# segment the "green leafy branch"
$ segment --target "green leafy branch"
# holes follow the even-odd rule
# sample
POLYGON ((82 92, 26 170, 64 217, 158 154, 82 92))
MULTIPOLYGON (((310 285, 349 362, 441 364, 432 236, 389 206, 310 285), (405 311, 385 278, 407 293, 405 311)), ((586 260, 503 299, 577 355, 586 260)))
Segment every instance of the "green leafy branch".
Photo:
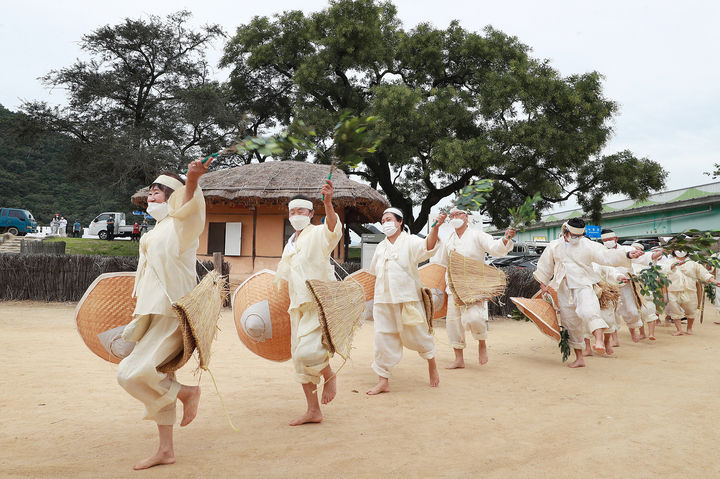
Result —
POLYGON ((562 361, 565 362, 569 357, 571 353, 571 349, 569 345, 569 332, 565 328, 561 326, 560 329, 560 334, 561 338, 559 342, 558 341, 558 346, 561 352, 562 356, 562 361))
MULTIPOLYGON (((477 211, 482 209, 487 200, 487 196, 493 189, 493 180, 485 179, 482 179, 471 182, 456 193, 456 197, 451 207, 443 208, 440 209, 441 213, 448 214, 452 207, 468 212, 477 211)), ((438 225, 436 220, 431 227, 438 225)))
POLYGON ((691 229, 670 239, 663 247, 665 251, 670 252, 678 250, 687 252, 688 258, 701 264, 710 266, 715 268, 720 267, 720 260, 713 256, 713 248, 717 243, 717 237, 720 236, 720 231, 702 231, 695 229, 691 229))
POLYGON ((512 220, 512 228, 523 231, 525 227, 537 219, 535 205, 541 201, 542 201, 542 197, 540 193, 536 193, 534 196, 526 198, 523 204, 516 208, 508 208, 508 212, 510 213, 512 220))
POLYGON ((664 310, 666 306, 664 291, 670 284, 670 282, 666 275, 661 271, 661 267, 657 265, 652 265, 644 269, 637 274, 629 274, 630 280, 636 283, 640 287, 640 291, 643 296, 652 296, 653 302, 659 310, 664 310))

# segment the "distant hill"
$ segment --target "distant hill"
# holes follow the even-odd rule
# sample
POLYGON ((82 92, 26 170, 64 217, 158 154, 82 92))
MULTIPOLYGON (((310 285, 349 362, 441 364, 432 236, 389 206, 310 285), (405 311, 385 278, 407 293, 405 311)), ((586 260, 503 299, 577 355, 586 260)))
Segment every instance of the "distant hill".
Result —
POLYGON ((22 118, 21 114, 12 112, 0 105, 0 207, 7 207, 27 209, 32 213, 40 225, 47 226, 55 213, 59 213, 71 222, 77 219, 85 226, 99 213, 105 211, 120 211, 130 215, 133 208, 129 198, 133 192, 110 192, 91 184, 71 181, 66 161, 66 156, 71 146, 71 140, 59 134, 45 134, 26 142, 19 138, 19 128, 22 118))

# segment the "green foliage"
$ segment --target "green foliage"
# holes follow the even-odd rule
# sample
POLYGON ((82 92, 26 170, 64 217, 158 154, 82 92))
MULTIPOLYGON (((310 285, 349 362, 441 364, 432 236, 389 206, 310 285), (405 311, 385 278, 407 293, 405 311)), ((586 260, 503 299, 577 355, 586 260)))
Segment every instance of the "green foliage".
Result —
POLYGON ((509 313, 509 317, 514 320, 519 321, 529 322, 531 318, 529 318, 516 308, 515 308, 509 313))
MULTIPOLYGON (((318 149, 330 150, 338 114, 347 111, 363 116, 378 116, 384 120, 377 130, 386 136, 376 153, 346 171, 383 190, 390 202, 403 210, 406 222, 414 233, 423 227, 433 206, 480 177, 496 181, 482 208, 499 228, 512 222, 507 208, 520 206, 534 192, 543 198, 534 207, 539 212, 576 194, 585 209, 599 214, 604 194, 622 193, 638 199, 664 186, 666 173, 658 163, 623 152, 607 156, 600 154, 610 138, 617 105, 604 96, 601 74, 594 72, 564 77, 545 60, 530 57, 530 48, 513 37, 489 27, 480 32, 470 32, 454 21, 446 28, 436 28, 427 22, 404 30, 393 3, 369 0, 335 0, 325 9, 308 15, 296 9, 269 17, 256 17, 239 28, 226 47, 221 66, 232 67, 230 81, 232 101, 250 112, 250 121, 257 130, 268 131, 299 118, 316 127, 318 149)), ((306 153, 297 151, 282 158, 306 159, 306 153)))
POLYGON ((522 227, 527 225, 536 220, 537 217, 535 209, 535 205, 542 201, 542 197, 538 192, 533 197, 528 196, 522 205, 516 208, 508 208, 508 212, 510 213, 512 220, 511 226, 514 228, 518 228, 522 231, 522 227))
POLYGON ((561 338, 559 342, 558 341, 558 346, 561 352, 562 356, 562 361, 565 362, 569 357, 572 351, 569 345, 569 333, 566 329, 561 326, 560 331, 561 338))
POLYGON ((478 211, 484 208, 487 196, 493 189, 493 180, 481 179, 483 180, 474 181, 465 186, 456 194, 456 198, 454 202, 454 206, 461 210, 468 211, 478 211))
POLYGON ((716 289, 715 285, 711 284, 705 284, 704 287, 705 294, 708 300, 712 303, 714 303, 716 299, 716 289))
POLYGON ((58 213, 69 220, 68 229, 77 218, 84 227, 98 214, 104 211, 116 211, 131 214, 132 207, 127 192, 111 187, 102 187, 95 181, 72 181, 69 174, 69 167, 66 158, 72 142, 64 135, 53 133, 46 133, 27 138, 20 136, 28 119, 22 114, 12 112, 0 106, 0 207, 7 207, 27 209, 32 213, 40 226, 48 226, 53 214, 58 213))
POLYGON ((637 283, 640 287, 640 291, 643 296, 652 296, 653 302, 656 306, 658 310, 664 310, 666 306, 664 295, 664 289, 670 285, 670 281, 659 266, 654 264, 642 270, 637 274, 629 274, 630 280, 637 283))
POLYGON ((702 231, 695 229, 690 229, 679 235, 672 237, 662 248, 672 254, 673 251, 686 251, 688 258, 701 264, 716 268, 720 266, 720 260, 713 256, 713 249, 718 243, 717 237, 720 237, 720 231, 702 231))
POLYGON ((89 255, 112 256, 139 256, 139 242, 120 240, 115 240, 111 241, 86 238, 52 238, 43 241, 52 242, 62 241, 66 243, 66 254, 75 255, 89 255))

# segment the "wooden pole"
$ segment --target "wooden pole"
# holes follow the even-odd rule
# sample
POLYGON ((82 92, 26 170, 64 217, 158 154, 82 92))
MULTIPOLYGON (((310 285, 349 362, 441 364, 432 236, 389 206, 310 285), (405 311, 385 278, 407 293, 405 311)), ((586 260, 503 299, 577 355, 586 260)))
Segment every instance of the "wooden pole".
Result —
POLYGON ((221 252, 214 252, 213 255, 213 259, 214 269, 218 274, 222 275, 223 253, 221 252))

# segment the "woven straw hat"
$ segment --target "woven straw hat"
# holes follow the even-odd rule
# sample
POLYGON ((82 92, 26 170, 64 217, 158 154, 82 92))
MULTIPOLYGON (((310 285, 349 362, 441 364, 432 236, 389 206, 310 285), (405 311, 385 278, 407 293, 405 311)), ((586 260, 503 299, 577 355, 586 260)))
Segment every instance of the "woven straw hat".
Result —
POLYGON ((263 270, 247 278, 235 291, 232 298, 233 315, 239 338, 250 351, 266 359, 277 361, 285 361, 291 358, 291 325, 288 311, 290 303, 287 284, 284 280, 280 291, 273 282, 276 272, 269 270, 263 270))
POLYGON ((78 332, 85 343, 91 351, 101 358, 116 364, 121 360, 107 351, 98 338, 98 334, 127 324, 131 322, 136 304, 136 299, 132 297, 135 277, 135 272, 118 272, 99 275, 88 288, 76 307, 75 314, 75 320, 78 332))
MULTIPOLYGON (((560 329, 556 312, 552 304, 545 300, 539 297, 539 292, 531 298, 526 298, 514 297, 510 298, 520 311, 528 317, 538 328, 545 335, 557 341, 561 340, 560 329)), ((557 297, 553 294, 555 301, 557 301, 557 297)))
POLYGON ((363 319, 368 320, 373 320, 373 315, 372 317, 374 302, 374 289, 376 277, 363 268, 345 277, 344 281, 350 281, 360 283, 364 290, 365 296, 365 310, 363 315, 363 319))
POLYGON ((468 258, 452 250, 449 256, 448 279, 449 287, 453 295, 456 305, 470 305, 477 302, 490 300, 500 295, 504 292, 506 284, 506 275, 496 268, 488 265, 484 262, 468 258))
MULTIPOLYGON (((434 263, 429 263, 419 268, 419 274, 423 286, 432 290, 439 290, 444 297, 443 304, 441 308, 434 307, 433 319, 439 319, 445 317, 447 313, 447 305, 446 282, 445 278, 446 268, 440 264, 434 263)), ((436 294, 441 294, 436 291, 433 292, 436 294)))
POLYGON ((364 298, 365 294, 364 288, 358 283, 354 281, 333 281, 307 280, 306 283, 319 310, 319 320, 321 327, 323 345, 333 354, 337 353, 346 360, 349 356, 354 334, 361 323, 365 306, 364 298))

